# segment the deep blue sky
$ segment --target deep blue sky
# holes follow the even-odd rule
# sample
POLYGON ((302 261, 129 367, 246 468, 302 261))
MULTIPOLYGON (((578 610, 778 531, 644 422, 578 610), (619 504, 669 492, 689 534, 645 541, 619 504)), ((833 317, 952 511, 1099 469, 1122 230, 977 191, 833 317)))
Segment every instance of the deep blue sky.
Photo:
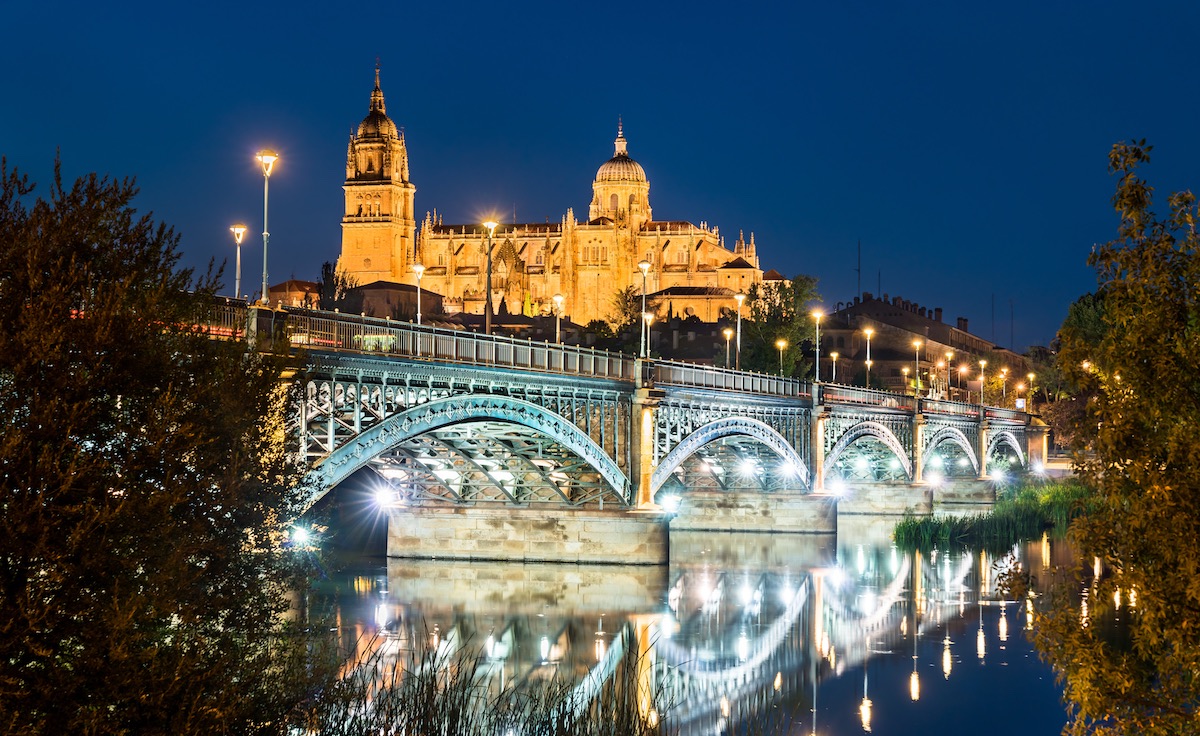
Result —
MULTIPOLYGON (((1156 148, 1148 174, 1160 193, 1198 185, 1200 102, 1195 80, 1200 4, 1190 2, 924 3, 400 3, 62 3, 7 4, 0 55, 0 154, 45 183, 58 147, 69 177, 92 171, 137 177, 143 191, 137 205, 178 228, 188 266, 233 256, 228 226, 239 219, 261 232, 262 182, 253 153, 272 146, 283 156, 271 183, 271 281, 317 277, 321 262, 338 256, 346 138, 366 113, 377 55, 390 116, 406 129, 418 210, 438 209, 448 222, 475 221, 492 209, 525 221, 558 220, 569 206, 585 218, 594 170, 611 155, 616 119, 623 115, 630 153, 648 171, 655 217, 715 223, 732 240, 740 229, 756 232, 762 267, 815 275, 828 305, 855 293, 855 244, 862 240, 862 289, 896 294, 970 319, 973 333, 1010 345, 1009 300, 1015 300, 1015 348, 1050 341, 1070 301, 1096 284, 1086 254, 1116 231, 1105 155, 1116 140, 1146 137, 1156 148)), ((261 239, 253 234, 244 251, 244 278, 254 284, 261 274, 261 239)))

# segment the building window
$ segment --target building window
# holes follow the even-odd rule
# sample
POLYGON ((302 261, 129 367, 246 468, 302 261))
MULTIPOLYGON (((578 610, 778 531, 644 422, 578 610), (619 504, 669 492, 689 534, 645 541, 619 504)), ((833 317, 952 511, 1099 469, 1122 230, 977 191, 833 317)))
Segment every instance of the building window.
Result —
POLYGON ((610 198, 610 210, 616 211, 619 206, 619 202, 618 195, 614 193, 610 198))

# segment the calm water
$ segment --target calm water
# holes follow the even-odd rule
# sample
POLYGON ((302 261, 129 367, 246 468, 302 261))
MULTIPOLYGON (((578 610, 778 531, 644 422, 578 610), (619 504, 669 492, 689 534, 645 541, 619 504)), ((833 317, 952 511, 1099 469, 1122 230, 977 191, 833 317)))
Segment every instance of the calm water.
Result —
POLYGON ((629 647, 652 652, 646 676, 676 703, 664 717, 688 734, 733 734, 745 718, 765 712, 790 719, 794 734, 1058 734, 1066 716, 1051 670, 1039 661, 1025 635, 1026 617, 1022 604, 1001 601, 995 585, 1000 568, 1016 559, 1037 571, 1068 552, 1051 540, 1020 546, 1007 561, 979 553, 905 555, 890 545, 891 519, 842 516, 838 535, 673 534, 671 564, 657 567, 523 565, 375 559, 351 564, 325 581, 312 603, 335 608, 345 645, 359 648, 392 647, 399 651, 431 646, 485 650, 490 674, 502 683, 531 682, 551 677, 580 680, 589 672, 606 673, 629 647))

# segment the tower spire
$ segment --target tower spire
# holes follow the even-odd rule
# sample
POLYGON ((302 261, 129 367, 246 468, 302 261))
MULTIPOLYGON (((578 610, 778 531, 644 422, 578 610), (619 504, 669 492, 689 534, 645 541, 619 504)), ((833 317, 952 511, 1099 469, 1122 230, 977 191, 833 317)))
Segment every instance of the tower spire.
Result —
POLYGON ((375 70, 375 85, 371 95, 370 110, 373 112, 377 110, 382 113, 386 114, 384 99, 380 84, 380 66, 378 58, 377 59, 375 70))
POLYGON ((627 156, 627 142, 623 134, 623 123, 620 115, 618 118, 618 135, 614 143, 615 145, 615 151, 614 156, 627 156))

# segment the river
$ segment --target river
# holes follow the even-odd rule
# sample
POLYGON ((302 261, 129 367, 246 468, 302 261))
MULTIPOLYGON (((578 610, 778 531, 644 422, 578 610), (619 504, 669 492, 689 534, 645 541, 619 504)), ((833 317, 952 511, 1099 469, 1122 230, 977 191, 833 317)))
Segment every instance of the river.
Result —
POLYGON ((1003 601, 996 579, 1006 564, 1023 564, 1036 573, 1068 559, 1067 543, 1046 539, 1014 547, 1011 556, 994 557, 981 552, 905 554, 889 541, 895 517, 841 516, 837 535, 673 533, 669 566, 564 565, 351 558, 319 585, 311 604, 334 612, 343 644, 360 654, 384 644, 403 649, 462 647, 483 650, 492 675, 503 683, 535 682, 554 677, 576 682, 607 676, 622 653, 635 646, 651 664, 644 675, 670 705, 662 710, 663 724, 686 734, 738 733, 740 725, 767 716, 789 720, 788 734, 1058 734, 1066 719, 1061 690, 1026 638, 1025 603, 1003 601))

